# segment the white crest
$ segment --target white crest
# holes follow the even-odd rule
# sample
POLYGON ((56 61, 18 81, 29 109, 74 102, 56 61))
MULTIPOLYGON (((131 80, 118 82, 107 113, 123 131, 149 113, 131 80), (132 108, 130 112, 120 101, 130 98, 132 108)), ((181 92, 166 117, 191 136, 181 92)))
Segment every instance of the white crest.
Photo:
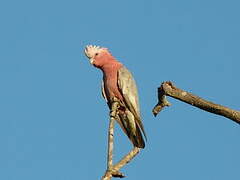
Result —
POLYGON ((93 45, 87 45, 84 50, 85 54, 89 59, 94 58, 97 53, 99 53, 105 49, 107 49, 99 46, 93 45))

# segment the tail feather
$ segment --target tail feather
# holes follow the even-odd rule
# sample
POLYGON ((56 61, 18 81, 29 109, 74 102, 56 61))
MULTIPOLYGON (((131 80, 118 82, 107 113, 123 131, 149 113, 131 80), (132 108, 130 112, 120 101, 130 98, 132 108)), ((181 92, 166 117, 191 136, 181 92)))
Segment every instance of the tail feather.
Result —
POLYGON ((140 148, 144 148, 145 147, 145 143, 141 132, 139 127, 137 125, 136 131, 136 135, 131 136, 130 138, 132 142, 134 145, 135 146, 140 148))
POLYGON ((143 148, 145 147, 145 143, 140 129, 138 125, 136 123, 136 129, 134 134, 130 129, 132 128, 129 128, 128 120, 127 120, 125 115, 123 115, 119 114, 119 118, 118 116, 117 121, 118 122, 125 133, 131 141, 135 147, 143 148))

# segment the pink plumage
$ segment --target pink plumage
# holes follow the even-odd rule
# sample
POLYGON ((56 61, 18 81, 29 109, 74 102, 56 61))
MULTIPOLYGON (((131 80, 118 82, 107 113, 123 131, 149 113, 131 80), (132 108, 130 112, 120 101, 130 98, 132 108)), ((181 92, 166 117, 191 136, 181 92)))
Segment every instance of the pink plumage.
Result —
POLYGON ((89 59, 91 64, 102 71, 103 73, 102 93, 104 97, 108 104, 110 109, 113 97, 118 98, 121 102, 121 106, 118 110, 118 116, 116 120, 120 125, 123 130, 127 135, 135 147, 144 148, 145 144, 142 136, 142 132, 146 138, 145 133, 143 125, 140 116, 140 112, 138 98, 138 94, 136 84, 131 73, 118 61, 112 56, 108 49, 97 46, 90 46, 85 47, 85 54, 89 59))

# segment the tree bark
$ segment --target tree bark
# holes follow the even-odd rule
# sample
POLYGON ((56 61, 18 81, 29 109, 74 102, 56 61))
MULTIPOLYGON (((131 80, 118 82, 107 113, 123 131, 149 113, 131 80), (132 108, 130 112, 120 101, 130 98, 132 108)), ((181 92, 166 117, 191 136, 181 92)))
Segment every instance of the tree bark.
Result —
POLYGON ((170 106, 171 104, 167 101, 166 96, 169 96, 184 102, 201 109, 218 115, 223 116, 239 124, 240 124, 240 111, 233 110, 227 107, 217 104, 210 102, 188 92, 182 90, 176 87, 172 82, 168 81, 167 82, 163 82, 159 88, 158 89, 158 102, 155 106, 152 111, 155 117, 165 106, 170 106))

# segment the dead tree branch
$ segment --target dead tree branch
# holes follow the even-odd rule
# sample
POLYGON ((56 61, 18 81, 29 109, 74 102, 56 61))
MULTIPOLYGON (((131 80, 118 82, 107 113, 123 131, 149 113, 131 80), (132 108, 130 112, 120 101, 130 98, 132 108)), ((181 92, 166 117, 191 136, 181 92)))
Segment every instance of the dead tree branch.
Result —
POLYGON ((113 164, 113 153, 114 137, 114 124, 115 118, 117 114, 118 102, 114 102, 112 105, 112 109, 110 113, 110 118, 108 134, 108 148, 107 165, 107 169, 111 169, 113 164))
POLYGON ((119 103, 118 101, 114 101, 112 104, 110 115, 109 129, 108 132, 108 145, 107 164, 107 169, 104 175, 101 179, 102 180, 111 180, 112 177, 124 178, 125 176, 119 171, 122 167, 128 163, 139 153, 140 149, 140 148, 135 147, 125 156, 117 163, 114 166, 113 163, 113 152, 114 134, 114 121, 116 120, 118 111, 119 103))
POLYGON ((140 151, 140 148, 136 147, 134 147, 128 154, 121 159, 118 163, 114 165, 113 169, 117 170, 117 171, 132 160, 140 151))
POLYGON ((155 117, 165 106, 170 106, 170 103, 167 101, 166 96, 169 96, 194 106, 206 111, 228 118, 237 123, 240 124, 240 111, 233 110, 227 107, 210 102, 188 92, 182 90, 174 86, 172 82, 168 81, 169 82, 163 82, 159 88, 158 89, 158 102, 152 111, 155 117))

